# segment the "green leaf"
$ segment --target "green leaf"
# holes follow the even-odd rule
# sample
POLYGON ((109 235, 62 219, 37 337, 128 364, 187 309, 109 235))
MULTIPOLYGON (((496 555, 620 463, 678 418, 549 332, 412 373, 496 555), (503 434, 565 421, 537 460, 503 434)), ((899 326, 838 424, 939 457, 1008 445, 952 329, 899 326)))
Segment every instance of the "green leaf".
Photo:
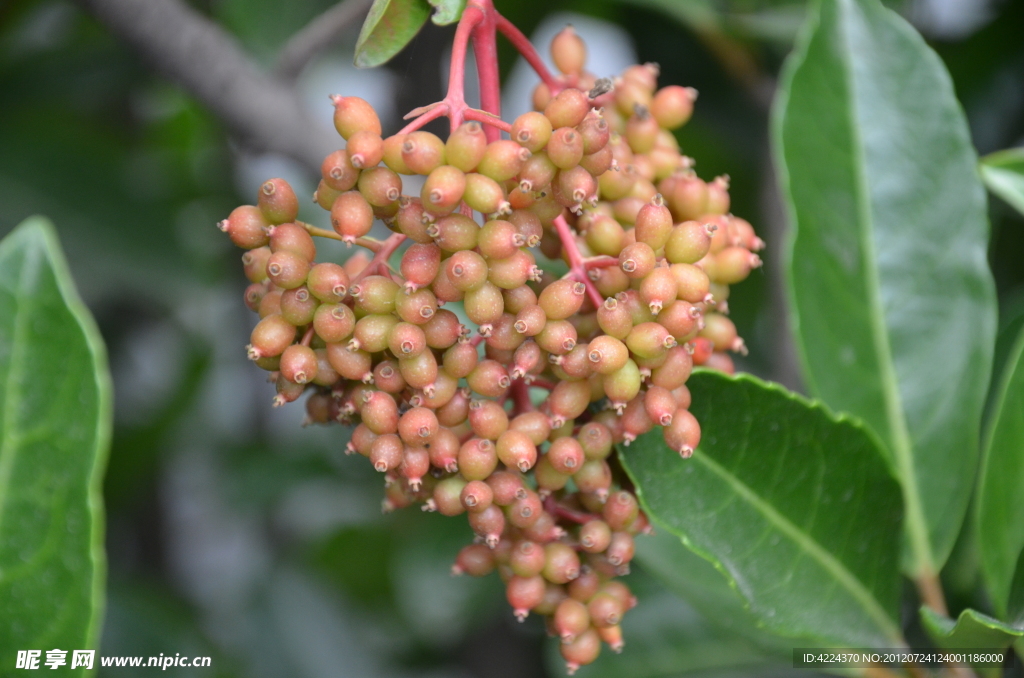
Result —
POLYGON ((919 579, 933 578, 949 555, 967 509, 977 465, 980 419, 989 379, 996 320, 994 285, 987 263, 988 229, 985 198, 965 120, 942 62, 907 23, 876 0, 824 0, 811 11, 797 50, 789 57, 773 115, 773 146, 793 228, 788 254, 788 281, 805 378, 811 391, 834 409, 860 417, 882 438, 903 486, 906 510, 904 568, 919 579))
POLYGON ((441 26, 456 23, 461 17, 466 5, 467 0, 427 0, 434 9, 432 20, 433 24, 441 26))
POLYGON ((670 590, 680 596, 710 623, 722 630, 743 636, 764 648, 784 647, 787 653, 792 644, 781 646, 778 638, 758 628, 756 618, 746 606, 744 597, 730 584, 730 580, 709 561, 701 557, 685 546, 682 540, 667 527, 652 518, 655 534, 636 539, 636 553, 634 560, 648 573, 657 579, 670 590))
POLYGON ((920 611, 921 621, 930 638, 941 648, 969 649, 974 648, 1007 648, 1017 639, 1024 635, 1024 628, 1018 628, 971 609, 964 610, 956 621, 936 612, 927 606, 921 606, 920 611))
POLYGON ((990 418, 977 497, 978 538, 984 579, 996 612, 1002 617, 1007 612, 1014 575, 1019 569, 1019 559, 1024 549, 1024 429, 1024 330, 1019 335, 1006 366, 1001 387, 990 418))
POLYGON ((426 22, 431 12, 430 4, 425 0, 374 0, 357 41, 355 52, 355 66, 362 68, 374 67, 384 64, 402 50, 415 36, 426 22))
POLYGON ((112 418, 110 382, 103 343, 87 309, 78 298, 52 225, 38 216, 24 222, 0 242, 0 611, 0 667, 14 667, 16 649, 95 649, 100 628, 105 573, 101 484, 109 445, 112 418))
POLYGON ((1014 148, 990 154, 981 159, 979 166, 982 178, 989 190, 1001 198, 1024 215, 1024 148, 1014 148))
POLYGON ((1012 625, 1020 628, 1024 628, 1024 551, 1023 549, 1018 560, 1012 584, 1009 600, 1007 607, 1006 617, 1012 625))
POLYGON ((899 487, 881 456, 875 439, 866 428, 848 419, 834 417, 824 407, 747 375, 734 378, 701 370, 687 381, 693 396, 692 410, 705 432, 694 457, 685 461, 665 445, 660 431, 652 431, 619 452, 622 463, 633 480, 645 511, 682 539, 687 546, 716 565, 746 599, 761 625, 774 633, 848 647, 884 647, 902 643, 897 617, 900 588, 898 563, 901 504, 899 487))

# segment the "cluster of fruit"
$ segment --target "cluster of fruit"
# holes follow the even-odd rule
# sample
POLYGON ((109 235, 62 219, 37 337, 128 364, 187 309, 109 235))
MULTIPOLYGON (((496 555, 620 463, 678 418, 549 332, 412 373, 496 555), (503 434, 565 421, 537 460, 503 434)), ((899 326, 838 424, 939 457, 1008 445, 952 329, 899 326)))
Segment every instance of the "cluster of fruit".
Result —
POLYGON ((476 119, 458 121, 446 142, 426 131, 408 129, 384 139, 378 116, 365 100, 334 96, 336 126, 347 146, 327 156, 314 200, 330 213, 332 232, 297 222, 298 200, 286 182, 276 178, 261 185, 257 205, 236 208, 220 226, 245 252, 246 304, 261 317, 252 333, 248 356, 277 379, 276 405, 295 400, 306 390, 309 421, 356 423, 347 450, 367 457, 386 478, 386 510, 417 503, 446 515, 466 514, 478 541, 460 552, 454 570, 480 576, 497 569, 507 584, 507 597, 518 619, 533 611, 547 616, 571 671, 596 659, 603 641, 618 651, 622 645, 620 621, 636 600, 615 576, 628 572, 636 534, 650 528, 626 479, 617 477, 608 461, 615 448, 660 425, 668 445, 686 458, 701 439, 685 383, 695 363, 732 371, 727 351, 745 350, 727 313, 728 288, 761 263, 754 251, 763 246, 747 222, 730 214, 726 179, 706 183, 695 174, 670 131, 689 120, 696 92, 675 85, 656 89, 656 65, 635 65, 611 82, 584 72, 585 45, 569 27, 551 43, 560 92, 542 83, 534 93, 535 109, 509 124, 477 112, 476 119), (315 234, 372 250, 343 263, 316 262, 315 234), (403 174, 424 176, 419 196, 403 195, 403 174), (570 269, 560 279, 538 264, 535 252, 570 269), (367 237, 376 219, 395 233, 383 242, 367 237), (508 133, 503 140, 484 126, 508 133))

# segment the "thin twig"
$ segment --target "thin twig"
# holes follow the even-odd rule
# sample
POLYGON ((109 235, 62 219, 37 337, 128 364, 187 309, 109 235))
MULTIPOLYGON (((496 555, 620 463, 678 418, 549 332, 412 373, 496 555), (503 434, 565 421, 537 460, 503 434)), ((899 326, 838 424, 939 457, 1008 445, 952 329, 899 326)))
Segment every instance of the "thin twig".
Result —
POLYGON ((316 17, 291 37, 280 52, 274 68, 274 75, 286 81, 294 81, 309 63, 333 44, 345 30, 352 26, 367 13, 372 0, 343 0, 316 17))

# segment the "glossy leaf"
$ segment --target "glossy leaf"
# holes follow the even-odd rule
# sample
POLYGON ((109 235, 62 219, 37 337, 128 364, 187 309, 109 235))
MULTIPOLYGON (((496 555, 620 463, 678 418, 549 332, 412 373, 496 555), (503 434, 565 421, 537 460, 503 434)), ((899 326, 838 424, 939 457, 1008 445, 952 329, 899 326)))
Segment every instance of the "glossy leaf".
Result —
POLYGON ((806 381, 813 394, 833 408, 862 418, 882 439, 903 484, 906 509, 905 568, 916 577, 930 578, 941 568, 953 546, 967 508, 977 462, 980 417, 988 385, 996 321, 994 286, 987 262, 988 230, 985 199, 966 122, 943 64, 911 26, 876 0, 824 0, 812 10, 797 50, 789 59, 774 112, 774 150, 793 228, 788 255, 789 292, 806 381))
POLYGON ((431 12, 430 4, 425 0, 374 0, 360 32, 355 49, 355 66, 365 68, 374 67, 385 63, 401 51, 415 36, 426 22, 431 12))
POLYGON ((105 575, 101 482, 109 445, 111 422, 111 393, 104 346, 89 314, 76 293, 52 226, 44 219, 32 217, 0 242, 0 611, 0 667, 13 668, 17 649, 93 649, 98 641, 105 575))
POLYGON ((732 378, 712 372, 697 372, 688 383, 693 396, 692 412, 701 423, 704 438, 691 460, 683 460, 665 445, 660 431, 652 431, 619 452, 646 511, 682 539, 686 545, 718 567, 746 599, 760 625, 775 633, 849 647, 888 646, 901 641, 897 617, 900 586, 898 563, 901 504, 899 487, 879 452, 878 443, 865 427, 848 419, 835 417, 822 406, 750 376, 732 378))
POLYGON ((977 648, 1005 648, 1024 635, 1024 628, 1018 628, 971 609, 964 610, 955 621, 923 605, 920 609, 921 622, 930 637, 938 647, 962 649, 977 648))
POLYGON ((427 0, 434 9, 434 13, 431 18, 432 22, 437 25, 447 25, 458 22, 466 6, 466 0, 427 0))
POLYGON ((730 580, 709 561, 699 556, 684 545, 682 540, 667 527, 653 519, 654 534, 637 539, 634 561, 669 590, 681 597, 712 625, 724 631, 741 636, 753 642, 765 651, 782 649, 782 656, 788 658, 791 645, 757 627, 757 618, 747 607, 744 597, 730 584, 730 580))
POLYGON ((1018 337, 1004 371, 1003 380, 990 419, 977 497, 978 536, 983 574, 989 594, 997 613, 1002 616, 1007 612, 1012 584, 1024 546, 1024 435, 1024 330, 1018 337))
POLYGON ((1019 211, 1024 215, 1024 148, 1014 148, 990 154, 981 159, 980 166, 981 175, 988 189, 1019 211))

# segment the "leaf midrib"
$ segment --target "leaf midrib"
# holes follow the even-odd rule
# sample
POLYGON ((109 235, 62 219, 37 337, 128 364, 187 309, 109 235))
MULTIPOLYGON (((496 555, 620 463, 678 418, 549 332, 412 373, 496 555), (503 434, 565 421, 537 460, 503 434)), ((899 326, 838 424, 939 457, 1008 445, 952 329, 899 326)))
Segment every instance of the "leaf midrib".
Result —
POLYGON ((22 377, 23 360, 20 359, 26 345, 25 336, 27 329, 26 315, 23 301, 25 297, 24 292, 32 263, 29 259, 32 250, 28 250, 19 275, 17 287, 13 292, 15 303, 10 364, 4 386, 3 439, 0 443, 0 533, 1 535, 7 502, 7 494, 12 475, 17 445, 14 430, 16 415, 16 406, 14 402, 14 396, 22 377))
POLYGON ((872 620, 899 646, 903 644, 902 636, 899 629, 869 590, 840 562, 830 553, 758 495, 755 491, 717 463, 709 458, 707 454, 698 449, 692 458, 728 483, 736 493, 795 543, 800 548, 832 575, 837 582, 857 601, 872 620))
MULTIPOLYGON (((890 431, 889 442, 897 466, 905 504, 906 528, 917 574, 935 574, 935 565, 913 460, 913 449, 894 371, 892 353, 883 313, 880 290, 881 286, 877 270, 877 254, 873 237, 874 223, 868 186, 865 152, 857 110, 858 94, 852 64, 847 57, 852 53, 850 37, 844 29, 852 22, 840 22, 839 36, 844 46, 839 59, 846 74, 845 85, 851 105, 846 107, 850 128, 855 168, 855 187, 858 227, 863 253, 862 257, 873 343, 877 355, 885 409, 890 431)), ((846 2, 839 0, 836 5, 846 11, 846 2)))

